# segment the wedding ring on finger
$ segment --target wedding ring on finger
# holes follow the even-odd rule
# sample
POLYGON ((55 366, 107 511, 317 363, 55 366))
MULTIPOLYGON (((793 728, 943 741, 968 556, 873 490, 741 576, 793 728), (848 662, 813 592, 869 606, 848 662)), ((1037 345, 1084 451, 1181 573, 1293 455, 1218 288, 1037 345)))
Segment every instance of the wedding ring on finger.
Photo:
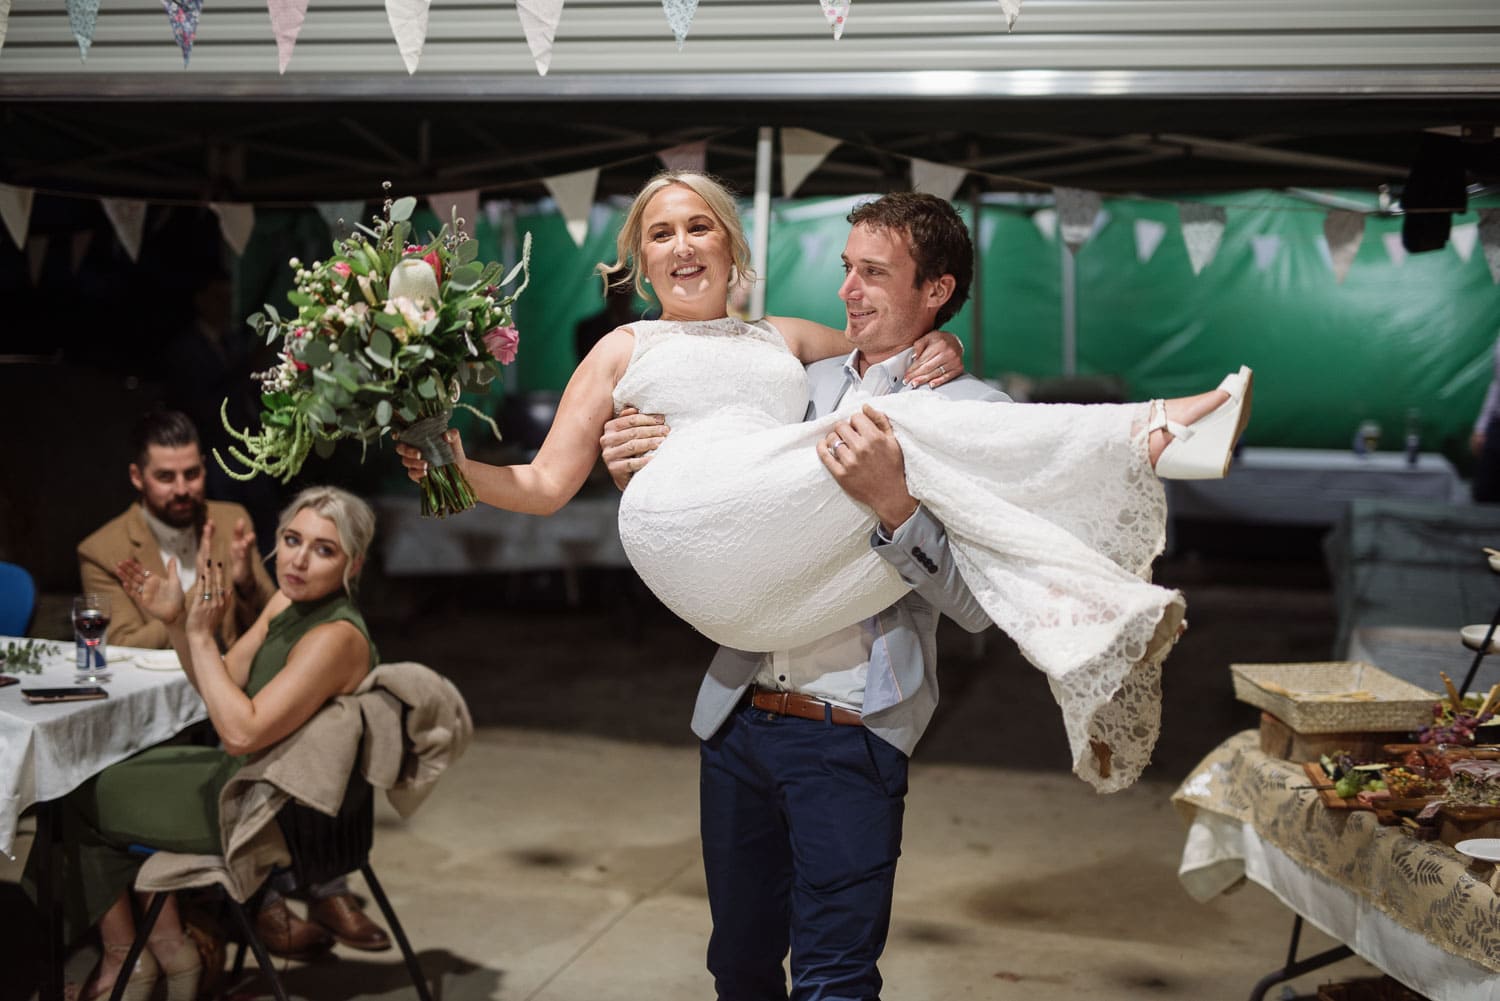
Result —
POLYGON ((841 439, 836 439, 829 450, 831 454, 835 454, 838 448, 847 444, 841 439))
POLYGON ((940 375, 946 376, 946 368, 941 363, 939 366, 940 375))

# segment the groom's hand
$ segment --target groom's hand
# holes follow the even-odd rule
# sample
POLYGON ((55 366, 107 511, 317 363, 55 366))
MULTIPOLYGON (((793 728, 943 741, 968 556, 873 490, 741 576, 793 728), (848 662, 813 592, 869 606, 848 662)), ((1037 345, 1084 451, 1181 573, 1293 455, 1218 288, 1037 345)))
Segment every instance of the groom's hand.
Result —
POLYGON ((906 489, 903 454, 887 416, 866 403, 861 412, 838 424, 816 447, 820 458, 843 490, 853 499, 871 508, 879 519, 886 534, 890 535, 915 513, 918 502, 906 489))
POLYGON ((649 462, 654 451, 671 431, 661 414, 641 414, 634 407, 625 407, 619 415, 606 423, 600 439, 601 454, 610 475, 617 488, 623 491, 632 476, 649 462))

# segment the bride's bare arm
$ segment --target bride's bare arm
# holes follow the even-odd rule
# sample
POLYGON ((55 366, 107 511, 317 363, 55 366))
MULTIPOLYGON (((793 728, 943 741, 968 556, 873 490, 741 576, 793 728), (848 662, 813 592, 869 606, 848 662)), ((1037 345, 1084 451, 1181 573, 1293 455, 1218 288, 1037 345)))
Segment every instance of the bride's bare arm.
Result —
MULTIPOLYGON (((605 422, 614 415, 613 390, 631 358, 634 339, 628 328, 620 328, 603 337, 582 361, 569 380, 548 435, 531 464, 496 466, 467 458, 455 432, 449 433, 456 460, 479 501, 505 510, 546 515, 554 513, 577 493, 599 456, 599 438, 605 422)), ((415 449, 398 444, 397 448, 412 480, 420 480, 426 473, 426 464, 415 449)))
MULTIPOLYGON (((963 345, 956 336, 945 331, 933 331, 919 338, 913 343, 916 353, 907 374, 907 381, 914 385, 930 384, 935 387, 963 373, 963 345)), ((854 347, 842 331, 813 321, 793 317, 767 316, 767 320, 777 328, 793 354, 804 364, 826 358, 847 355, 854 347)))

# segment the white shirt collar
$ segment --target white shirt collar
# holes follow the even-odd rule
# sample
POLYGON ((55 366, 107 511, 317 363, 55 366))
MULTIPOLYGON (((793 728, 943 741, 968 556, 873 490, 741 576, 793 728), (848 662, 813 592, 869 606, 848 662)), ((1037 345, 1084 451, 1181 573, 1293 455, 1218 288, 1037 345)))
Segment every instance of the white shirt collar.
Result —
POLYGON ((905 374, 914 358, 915 349, 910 347, 883 361, 870 364, 862 378, 858 372, 859 350, 854 350, 845 360, 843 368, 848 381, 858 386, 871 397, 887 395, 902 388, 905 374))
POLYGON ((196 577, 196 559, 198 554, 199 530, 195 524, 179 528, 167 524, 154 515, 147 506, 141 503, 141 511, 148 527, 158 544, 164 565, 167 557, 176 557, 180 582, 184 588, 190 587, 196 577))

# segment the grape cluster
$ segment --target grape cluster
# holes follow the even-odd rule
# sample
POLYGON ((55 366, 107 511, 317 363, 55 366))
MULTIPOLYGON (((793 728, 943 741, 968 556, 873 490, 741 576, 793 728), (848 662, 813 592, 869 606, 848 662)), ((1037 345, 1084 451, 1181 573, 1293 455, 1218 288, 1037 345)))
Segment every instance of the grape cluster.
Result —
POLYGON ((1426 744, 1474 746, 1476 728, 1492 718, 1493 713, 1478 714, 1466 708, 1455 710, 1445 702, 1434 704, 1434 723, 1420 729, 1417 734, 1418 742, 1426 744))

